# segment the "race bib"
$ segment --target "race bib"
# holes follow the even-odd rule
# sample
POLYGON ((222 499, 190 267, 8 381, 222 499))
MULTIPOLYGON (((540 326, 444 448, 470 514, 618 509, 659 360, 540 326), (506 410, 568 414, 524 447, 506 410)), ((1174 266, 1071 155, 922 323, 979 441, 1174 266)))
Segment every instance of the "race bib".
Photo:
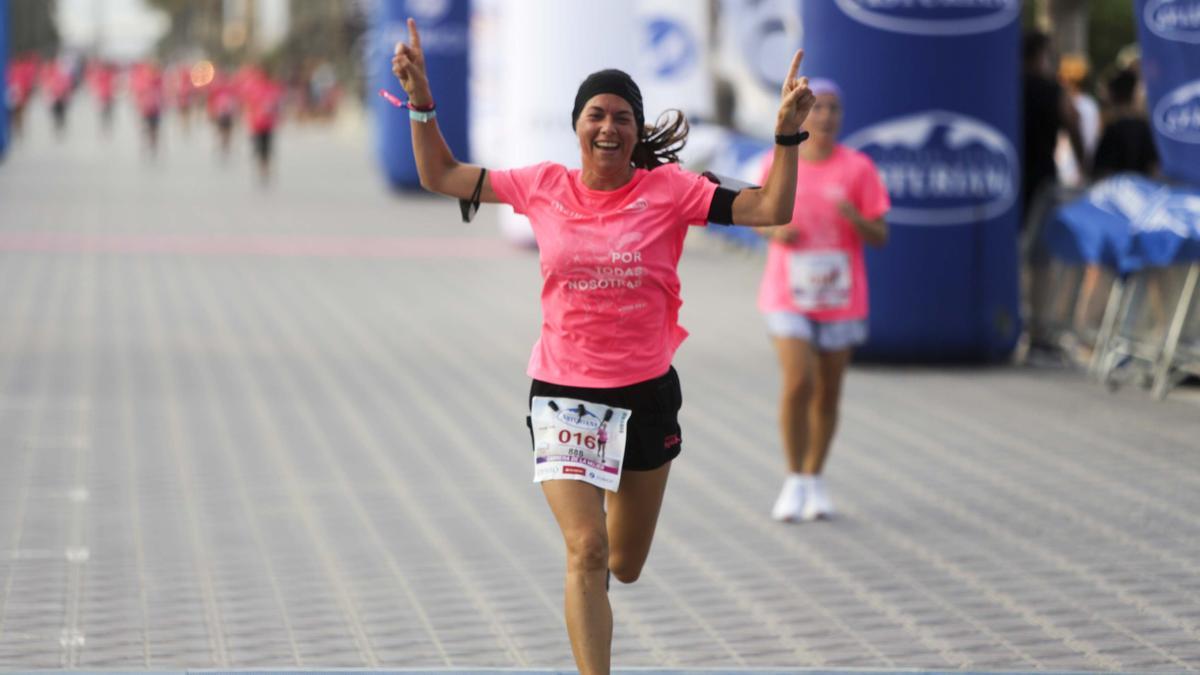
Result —
POLYGON ((851 297, 852 277, 849 257, 847 253, 839 251, 797 251, 789 255, 789 282, 794 304, 802 311, 824 310, 843 308, 849 304, 851 297))
POLYGON ((617 491, 620 483, 630 410, 568 398, 546 397, 533 397, 531 405, 531 421, 534 443, 534 482, 563 479, 581 480, 606 490, 617 491))

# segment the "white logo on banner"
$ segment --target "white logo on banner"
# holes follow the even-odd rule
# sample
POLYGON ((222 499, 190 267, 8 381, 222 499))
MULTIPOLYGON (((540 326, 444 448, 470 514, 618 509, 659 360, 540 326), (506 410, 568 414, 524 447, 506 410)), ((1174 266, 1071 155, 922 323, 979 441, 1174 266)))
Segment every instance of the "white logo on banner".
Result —
POLYGON ((786 71, 781 70, 780 63, 787 64, 803 41, 803 27, 796 9, 796 3, 777 0, 754 2, 743 0, 737 3, 731 3, 727 14, 734 20, 737 39, 744 59, 760 84, 774 93, 781 85, 786 71))
POLYGON ((1016 200, 1017 153, 1011 142, 997 129, 978 119, 955 112, 932 110, 883 121, 855 132, 844 143, 869 155, 877 165, 894 205, 888 215, 888 221, 914 225, 948 225, 973 223, 997 217, 1008 211, 1016 200))
POLYGON ((686 77, 699 65, 697 41, 687 25, 671 17, 657 16, 646 19, 648 45, 644 55, 647 60, 646 71, 652 73, 656 77, 666 79, 676 79, 686 77))
POLYGON ((1145 7, 1143 16, 1146 26, 1158 36, 1168 40, 1200 44, 1200 0, 1150 0, 1145 7))
POLYGON ((423 20, 427 22, 436 22, 443 18, 448 12, 451 6, 451 0, 407 0, 406 8, 413 18, 419 20, 423 20))
MULTIPOLYGON (((458 56, 466 53, 469 39, 469 26, 467 22, 446 22, 452 8, 452 0, 408 0, 405 7, 418 24, 423 50, 426 54, 442 56, 447 55, 458 56)), ((404 20, 398 19, 378 26, 379 38, 370 55, 372 61, 378 58, 376 51, 386 51, 386 60, 390 61, 394 45, 399 42, 408 43, 409 34, 407 24, 404 20)))
POLYGON ((924 35, 942 36, 975 34, 996 30, 1007 25, 1016 19, 1020 12, 1020 0, 836 0, 836 4, 846 15, 863 24, 886 31, 924 35))
POLYGON ((1174 140, 1189 143, 1200 143, 1200 80, 1195 80, 1176 89, 1165 96, 1155 105, 1153 117, 1155 128, 1163 135, 1174 140))

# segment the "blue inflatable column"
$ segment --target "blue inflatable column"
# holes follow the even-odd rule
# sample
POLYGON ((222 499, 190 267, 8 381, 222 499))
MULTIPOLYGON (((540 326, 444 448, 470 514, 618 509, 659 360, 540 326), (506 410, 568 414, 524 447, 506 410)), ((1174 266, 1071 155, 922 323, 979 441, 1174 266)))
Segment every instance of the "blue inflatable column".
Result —
POLYGON ((375 122, 375 142, 380 163, 390 184, 397 189, 419 188, 419 180, 412 152, 410 122, 406 110, 395 107, 377 94, 378 89, 386 89, 402 100, 407 98, 391 70, 391 61, 396 41, 408 42, 406 18, 415 18, 420 35, 433 96, 437 107, 437 120, 443 135, 456 157, 464 161, 470 159, 468 128, 469 40, 470 0, 380 0, 372 5, 370 38, 366 54, 366 71, 370 85, 368 95, 375 122))
POLYGON ((1200 0, 1137 0, 1135 7, 1141 51, 1141 70, 1145 79, 1153 129, 1163 171, 1166 175, 1200 186, 1200 0))
POLYGON ((9 140, 9 117, 7 102, 8 85, 7 81, 8 63, 8 0, 0 0, 0 159, 4 156, 9 140))
POLYGON ((867 248, 871 311, 870 340, 859 353, 866 358, 905 361, 972 361, 1005 359, 1019 336, 1018 233, 1020 88, 1019 71, 1019 0, 945 3, 882 3, 872 0, 825 0, 800 3, 805 36, 804 75, 831 77, 844 89, 843 142, 873 157, 892 198, 891 239, 883 249, 867 248))

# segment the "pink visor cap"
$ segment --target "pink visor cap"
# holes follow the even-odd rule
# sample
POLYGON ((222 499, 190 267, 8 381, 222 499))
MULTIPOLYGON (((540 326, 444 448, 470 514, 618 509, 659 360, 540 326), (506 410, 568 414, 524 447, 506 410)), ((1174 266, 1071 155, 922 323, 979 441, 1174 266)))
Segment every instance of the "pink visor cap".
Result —
POLYGON ((839 100, 843 98, 841 89, 833 80, 825 78, 809 78, 809 87, 813 94, 817 96, 828 94, 834 94, 839 100))

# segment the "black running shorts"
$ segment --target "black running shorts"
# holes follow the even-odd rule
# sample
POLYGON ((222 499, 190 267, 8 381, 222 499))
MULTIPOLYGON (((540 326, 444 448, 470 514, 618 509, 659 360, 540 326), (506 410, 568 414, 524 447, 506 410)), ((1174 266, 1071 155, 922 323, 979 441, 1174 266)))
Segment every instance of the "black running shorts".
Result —
POLYGON ((253 134, 253 142, 255 155, 262 160, 266 161, 270 159, 273 135, 273 131, 268 130, 264 131, 258 131, 253 134))
MULTIPOLYGON (((666 374, 653 379, 618 388, 593 388, 558 385, 533 379, 529 396, 530 407, 534 396, 571 398, 631 410, 632 414, 628 425, 623 465, 626 471, 647 471, 659 468, 680 455, 682 443, 678 414, 682 404, 681 386, 676 370, 671 366, 666 374)), ((532 450, 532 419, 526 416, 526 424, 530 429, 532 450)))

